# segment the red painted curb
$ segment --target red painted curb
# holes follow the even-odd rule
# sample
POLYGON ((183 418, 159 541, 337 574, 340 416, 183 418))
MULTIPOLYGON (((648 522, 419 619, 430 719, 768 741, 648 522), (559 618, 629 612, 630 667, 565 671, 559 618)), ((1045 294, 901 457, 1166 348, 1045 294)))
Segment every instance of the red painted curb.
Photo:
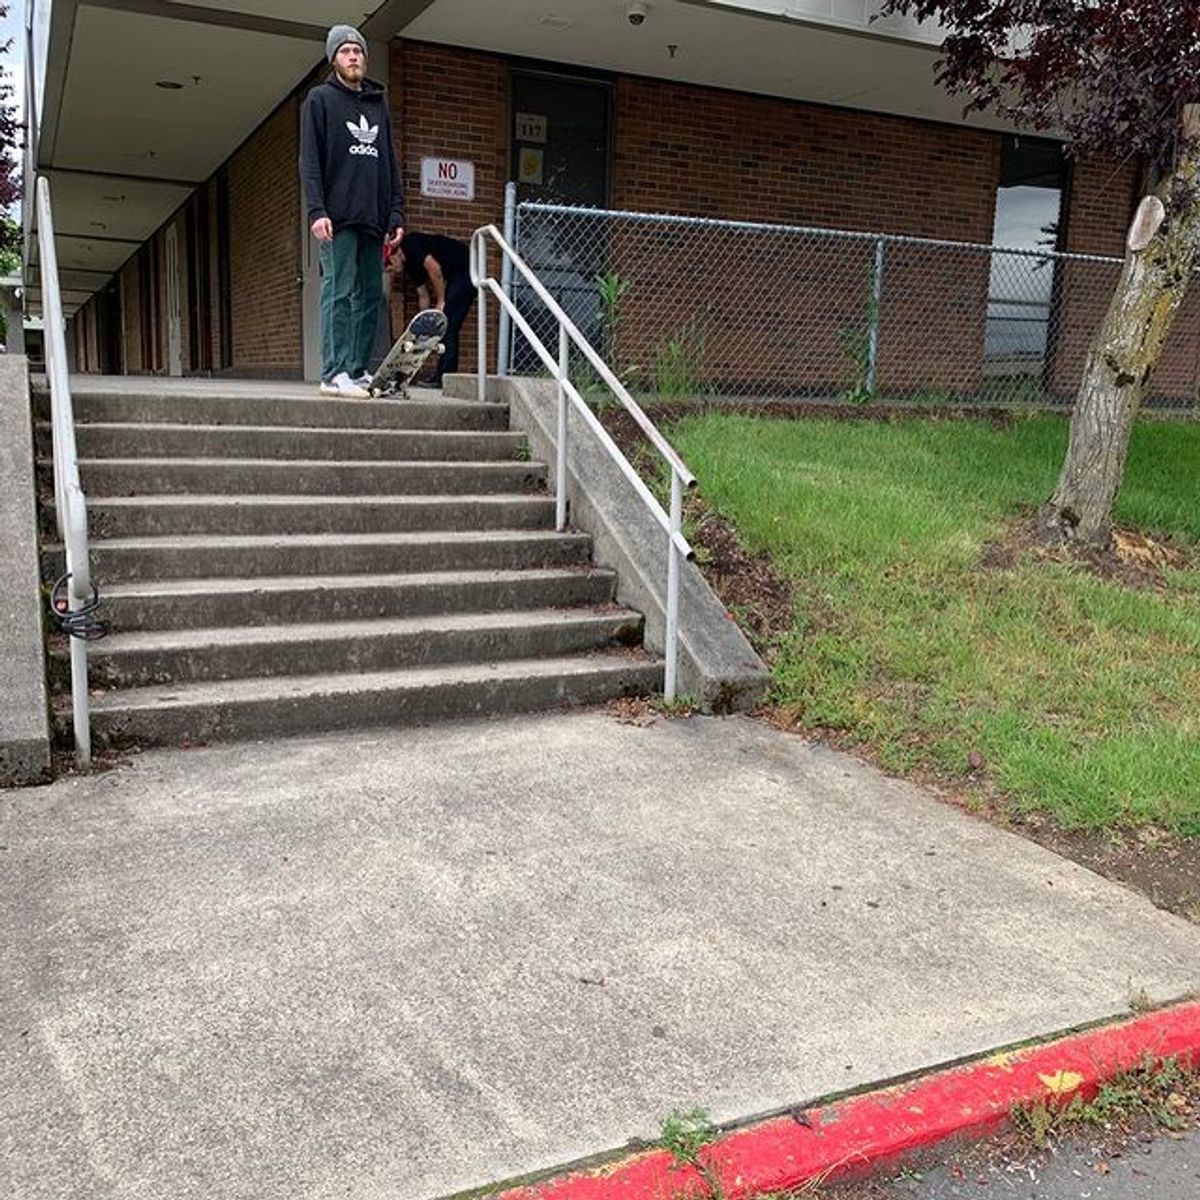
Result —
MULTIPOLYGON (((1101 1083, 1148 1060, 1174 1059, 1200 1064, 1200 1003, 1191 1003, 944 1071, 900 1086, 857 1096, 803 1112, 807 1125, 787 1116, 726 1135, 703 1152, 710 1169, 719 1172, 729 1200, 744 1200, 764 1193, 797 1188, 812 1181, 852 1173, 955 1136, 983 1135, 1004 1124, 1014 1105, 1093 1094, 1101 1083)), ((653 1151, 593 1172, 577 1174, 502 1193, 496 1200, 661 1200, 696 1192, 703 1182, 695 1168, 675 1169, 666 1151, 653 1151)))

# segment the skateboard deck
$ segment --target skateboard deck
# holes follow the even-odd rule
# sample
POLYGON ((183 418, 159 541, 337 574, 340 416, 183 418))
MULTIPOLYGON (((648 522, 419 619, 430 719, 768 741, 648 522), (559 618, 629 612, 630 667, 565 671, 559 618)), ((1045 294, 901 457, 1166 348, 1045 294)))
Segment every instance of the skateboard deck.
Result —
POLYGON ((403 396, 408 397, 408 386, 419 372, 431 354, 444 352, 441 340, 447 331, 447 320, 444 313, 435 309, 425 309, 416 314, 391 348, 372 377, 369 389, 371 396, 377 396, 393 387, 403 396))

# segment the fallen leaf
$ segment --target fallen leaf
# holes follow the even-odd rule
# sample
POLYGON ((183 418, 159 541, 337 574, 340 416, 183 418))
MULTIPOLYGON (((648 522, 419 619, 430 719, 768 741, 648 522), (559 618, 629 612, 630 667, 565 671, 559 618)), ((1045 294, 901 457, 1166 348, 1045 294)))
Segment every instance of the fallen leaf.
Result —
POLYGON ((1050 1094, 1060 1096, 1068 1094, 1077 1090, 1083 1082, 1083 1076, 1076 1072, 1060 1070, 1052 1074, 1039 1074, 1039 1078, 1050 1094))

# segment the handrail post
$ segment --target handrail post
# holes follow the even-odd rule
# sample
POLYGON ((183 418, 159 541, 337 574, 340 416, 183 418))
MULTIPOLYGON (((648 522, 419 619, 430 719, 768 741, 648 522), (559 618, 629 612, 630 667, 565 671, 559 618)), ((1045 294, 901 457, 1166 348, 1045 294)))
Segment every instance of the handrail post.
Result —
MULTIPOLYGON (((90 724, 87 642, 73 635, 69 638, 72 684, 72 704, 73 726, 78 765, 85 769, 90 767, 92 758, 90 724)), ((83 601, 69 592, 68 607, 73 612, 82 606, 83 601)))
POLYGON ((668 540, 668 565, 665 643, 664 698, 669 704, 676 700, 677 678, 679 564, 680 552, 675 539, 681 534, 682 518, 682 482, 677 471, 673 467, 671 472, 670 529, 668 540))
POLYGON ((569 378, 569 336, 565 325, 560 321, 557 400, 557 424, 558 432, 556 454, 556 529, 561 533, 566 527, 567 517, 568 400, 566 382, 569 378))
MULTIPOLYGON (((486 292, 482 285, 478 289, 477 305, 478 309, 478 365, 477 400, 482 403, 486 400, 487 349, 486 308, 486 292)), ((483 279, 486 269, 486 260, 479 264, 479 279, 483 279)), ((486 259, 486 245, 480 240, 480 258, 486 259)))

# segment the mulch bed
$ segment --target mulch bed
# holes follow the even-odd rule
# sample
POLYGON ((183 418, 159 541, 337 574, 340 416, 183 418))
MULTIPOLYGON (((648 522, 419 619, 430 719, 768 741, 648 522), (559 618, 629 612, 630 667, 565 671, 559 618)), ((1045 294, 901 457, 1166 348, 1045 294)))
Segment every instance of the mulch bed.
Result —
POLYGON ((1110 546, 1102 550, 1066 545, 1052 546, 1044 544, 1039 535, 1036 518, 1026 518, 1011 525, 1004 538, 985 547, 980 565, 987 569, 1011 569, 1028 559, 1072 564, 1104 580, 1139 590, 1167 591, 1171 585, 1166 570, 1189 568, 1189 555, 1177 545, 1130 529, 1114 528, 1110 546))

